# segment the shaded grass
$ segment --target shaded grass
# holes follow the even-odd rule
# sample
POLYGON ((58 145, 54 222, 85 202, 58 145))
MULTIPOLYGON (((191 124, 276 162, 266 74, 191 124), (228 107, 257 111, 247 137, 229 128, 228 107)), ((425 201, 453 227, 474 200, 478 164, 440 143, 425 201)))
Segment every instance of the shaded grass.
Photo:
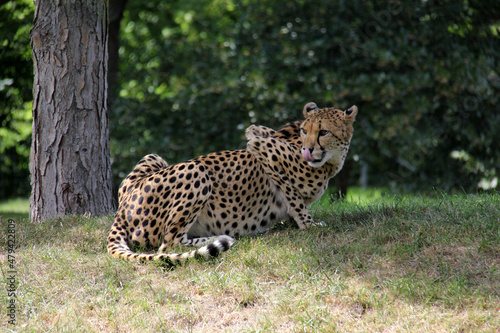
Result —
MULTIPOLYGON (((440 195, 434 198, 381 196, 371 204, 350 199, 332 204, 317 203, 311 210, 316 221, 324 221, 328 226, 304 231, 288 228, 279 228, 259 237, 244 237, 237 241, 236 246, 220 258, 209 262, 193 261, 168 273, 155 264, 144 265, 116 260, 107 255, 105 241, 112 217, 88 219, 80 217, 57 219, 41 225, 18 221, 16 229, 19 241, 17 252, 19 288, 18 331, 25 331, 126 331, 267 332, 317 332, 429 331, 494 332, 500 330, 500 203, 498 194, 457 196, 440 195)), ((4 305, 8 298, 4 292, 0 297, 4 305)), ((0 317, 5 319, 6 309, 1 307, 0 317)), ((8 330, 7 322, 2 321, 0 327, 8 330)), ((2 257, 2 273, 7 270, 2 257)), ((3 233, 0 248, 5 248, 3 233)))

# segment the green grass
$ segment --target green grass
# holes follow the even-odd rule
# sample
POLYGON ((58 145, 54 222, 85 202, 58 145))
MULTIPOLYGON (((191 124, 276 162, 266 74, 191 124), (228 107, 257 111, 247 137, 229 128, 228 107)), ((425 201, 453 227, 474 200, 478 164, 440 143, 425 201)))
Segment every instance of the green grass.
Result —
POLYGON ((10 218, 18 220, 21 219, 25 219, 29 217, 29 200, 22 198, 15 199, 11 199, 6 201, 0 202, 0 217, 3 219, 8 219, 10 218))
MULTIPOLYGON (((499 332, 500 325, 500 196, 496 194, 450 196, 438 193, 433 197, 383 195, 383 191, 361 192, 332 205, 327 197, 311 209, 314 219, 328 225, 305 231, 289 228, 277 228, 262 236, 239 238, 235 247, 218 259, 207 262, 193 261, 168 273, 155 264, 129 263, 113 259, 107 254, 105 241, 112 217, 96 218, 70 217, 51 221, 42 225, 33 225, 24 220, 16 221, 16 234, 19 245, 16 256, 18 286, 17 331, 96 332, 109 331, 132 332, 152 331, 159 332, 380 332, 499 332)), ((6 306, 0 308, 1 331, 11 329, 6 320, 6 306)), ((4 253, 0 255, 2 272, 6 278, 8 268, 4 253)), ((1 304, 7 304, 7 292, 0 292, 1 304)), ((6 247, 2 233, 0 248, 6 247)))

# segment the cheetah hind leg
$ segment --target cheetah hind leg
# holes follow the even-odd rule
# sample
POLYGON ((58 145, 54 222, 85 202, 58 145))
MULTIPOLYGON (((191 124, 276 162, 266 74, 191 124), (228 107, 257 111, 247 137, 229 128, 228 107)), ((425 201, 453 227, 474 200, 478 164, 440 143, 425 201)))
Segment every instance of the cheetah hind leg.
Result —
POLYGON ((194 225, 211 196, 212 192, 211 180, 204 166, 194 163, 186 163, 185 168, 189 174, 197 175, 193 185, 185 178, 180 182, 177 178, 178 184, 175 190, 170 194, 170 198, 175 198, 175 210, 172 208, 165 212, 166 218, 164 225, 163 236, 163 240, 159 249, 160 253, 179 245, 200 247, 199 249, 182 254, 180 260, 195 257, 202 257, 206 259, 217 256, 221 252, 228 250, 234 243, 234 239, 226 235, 206 237, 195 237, 189 234, 190 229, 194 225))
POLYGON ((186 246, 198 247, 199 249, 181 254, 178 259, 181 261, 191 258, 198 258, 209 259, 212 257, 216 257, 222 252, 229 250, 235 242, 233 238, 227 235, 222 235, 206 237, 194 237, 189 235, 189 230, 193 225, 200 213, 197 208, 204 206, 205 203, 200 203, 198 202, 193 206, 196 213, 188 215, 186 221, 189 221, 186 226, 180 228, 179 223, 178 216, 172 216, 167 223, 167 227, 164 234, 163 241, 158 250, 160 254, 169 252, 171 248, 179 245, 186 246))

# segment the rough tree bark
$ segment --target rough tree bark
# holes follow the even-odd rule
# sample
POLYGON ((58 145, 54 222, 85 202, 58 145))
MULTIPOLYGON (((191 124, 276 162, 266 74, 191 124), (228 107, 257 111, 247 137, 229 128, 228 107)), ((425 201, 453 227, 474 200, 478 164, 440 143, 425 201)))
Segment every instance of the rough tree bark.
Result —
POLYGON ((33 132, 30 165, 32 192, 30 200, 30 219, 36 222, 66 214, 79 214, 90 213, 96 216, 113 211, 107 106, 107 41, 108 37, 107 16, 107 1, 77 0, 37 0, 34 24, 31 34, 31 41, 34 62, 33 113, 33 132))

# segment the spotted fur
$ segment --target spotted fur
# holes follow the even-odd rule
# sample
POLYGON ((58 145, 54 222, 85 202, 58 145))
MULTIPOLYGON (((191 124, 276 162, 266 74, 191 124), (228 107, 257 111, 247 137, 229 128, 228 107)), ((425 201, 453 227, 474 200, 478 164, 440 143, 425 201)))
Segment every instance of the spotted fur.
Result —
POLYGON ((308 103, 303 109, 305 120, 288 124, 276 131, 263 126, 250 126, 246 131, 247 149, 217 152, 175 165, 169 165, 158 155, 146 155, 123 181, 119 189, 119 207, 108 237, 108 251, 113 257, 127 260, 160 261, 169 266, 177 265, 187 259, 198 257, 207 259, 229 249, 234 243, 233 237, 245 234, 266 232, 276 222, 292 218, 301 229, 315 225, 306 208, 323 194, 330 179, 342 168, 353 132, 353 124, 358 109, 354 106, 344 112, 333 108, 318 109, 315 103, 308 103), (178 244, 199 247, 193 251, 182 253, 165 253, 178 244), (159 248, 159 253, 134 253, 129 246, 137 246, 149 249, 159 248))

